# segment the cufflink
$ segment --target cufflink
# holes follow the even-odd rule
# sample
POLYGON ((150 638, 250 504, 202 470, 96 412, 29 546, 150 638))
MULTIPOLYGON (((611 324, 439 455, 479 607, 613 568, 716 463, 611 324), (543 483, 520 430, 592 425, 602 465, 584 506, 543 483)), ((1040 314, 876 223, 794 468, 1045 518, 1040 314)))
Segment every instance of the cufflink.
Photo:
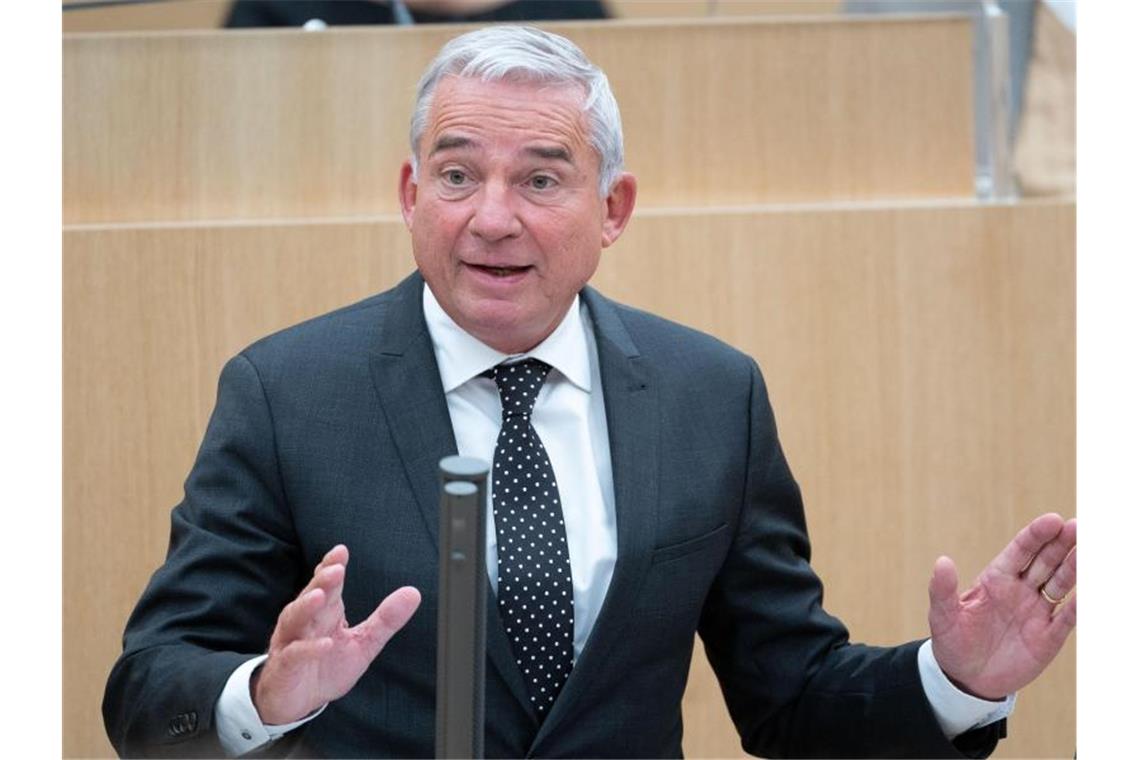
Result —
POLYGON ((167 732, 170 737, 177 737, 193 733, 196 731, 198 723, 198 715, 196 711, 180 714, 171 719, 168 725, 167 732))

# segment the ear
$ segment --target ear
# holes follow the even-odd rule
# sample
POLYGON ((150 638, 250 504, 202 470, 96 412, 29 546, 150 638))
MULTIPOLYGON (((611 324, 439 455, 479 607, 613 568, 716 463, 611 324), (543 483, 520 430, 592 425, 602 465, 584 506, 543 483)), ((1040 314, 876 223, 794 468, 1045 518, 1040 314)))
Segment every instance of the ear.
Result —
POLYGON ((414 177, 410 160, 405 160, 401 166, 398 192, 401 210, 406 226, 411 230, 413 219, 418 187, 417 183, 414 177))
POLYGON ((635 176, 627 172, 623 172, 613 185, 605 201, 605 215, 602 228, 602 248, 611 246, 620 236, 624 230, 633 212, 637 193, 637 182, 635 176))

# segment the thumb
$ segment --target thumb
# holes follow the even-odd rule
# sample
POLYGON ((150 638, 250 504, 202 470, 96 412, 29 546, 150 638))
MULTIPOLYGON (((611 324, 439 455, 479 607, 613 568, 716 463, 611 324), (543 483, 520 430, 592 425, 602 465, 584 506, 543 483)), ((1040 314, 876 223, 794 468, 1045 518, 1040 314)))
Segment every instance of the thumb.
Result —
POLYGON ((958 587, 958 576, 955 564, 952 559, 946 556, 940 556, 935 562, 929 586, 929 599, 930 603, 929 620, 932 635, 936 636, 953 624, 959 610, 958 587))
POLYGON ((357 627, 361 635, 367 639, 373 648, 372 657, 376 656, 392 637, 397 632, 407 623, 418 608, 421 601, 421 594, 415 587, 406 586, 398 589, 387 596, 367 619, 357 627))

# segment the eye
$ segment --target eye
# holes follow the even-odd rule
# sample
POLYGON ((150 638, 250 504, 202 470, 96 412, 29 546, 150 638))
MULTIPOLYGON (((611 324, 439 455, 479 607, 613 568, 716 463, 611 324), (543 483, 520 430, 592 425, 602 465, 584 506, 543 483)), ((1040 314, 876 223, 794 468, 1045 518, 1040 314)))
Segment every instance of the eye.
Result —
POLYGON ((529 185, 534 189, 539 190, 544 190, 549 189, 555 186, 556 182, 553 178, 547 175, 535 175, 528 180, 529 185))
POLYGON ((454 186, 462 186, 467 180, 465 173, 457 169, 451 169, 444 172, 443 175, 444 181, 448 184, 454 186))

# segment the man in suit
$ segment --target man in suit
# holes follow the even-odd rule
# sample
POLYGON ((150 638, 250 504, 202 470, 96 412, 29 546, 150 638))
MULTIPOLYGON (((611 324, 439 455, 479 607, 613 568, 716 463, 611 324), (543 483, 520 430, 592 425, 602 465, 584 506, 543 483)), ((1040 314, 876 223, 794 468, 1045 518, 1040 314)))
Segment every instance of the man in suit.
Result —
POLYGON ((695 633, 700 633, 746 750, 768 756, 982 756, 997 744, 1015 692, 1045 669, 1075 624, 1075 602, 1060 603, 1074 588, 1076 523, 1046 514, 1025 527, 962 596, 952 561, 940 557, 930 583, 932 639, 887 649, 850 644, 842 624, 822 611, 822 586, 812 571, 800 494, 781 451, 761 374, 753 360, 708 336, 607 300, 587 286, 603 250, 620 236, 633 211, 637 181, 622 169, 620 118, 604 75, 566 39, 532 29, 505 27, 472 32, 448 43, 422 78, 412 125, 412 158, 401 168, 400 196, 419 270, 391 291, 261 340, 227 363, 220 380, 217 403, 181 504, 173 511, 170 550, 133 613, 103 703, 108 734, 122 755, 293 753, 335 756, 420 756, 432 753, 437 585, 437 461, 454 452, 494 461, 487 539, 489 596, 486 749, 490 756, 668 756, 681 752, 681 704, 695 633))

